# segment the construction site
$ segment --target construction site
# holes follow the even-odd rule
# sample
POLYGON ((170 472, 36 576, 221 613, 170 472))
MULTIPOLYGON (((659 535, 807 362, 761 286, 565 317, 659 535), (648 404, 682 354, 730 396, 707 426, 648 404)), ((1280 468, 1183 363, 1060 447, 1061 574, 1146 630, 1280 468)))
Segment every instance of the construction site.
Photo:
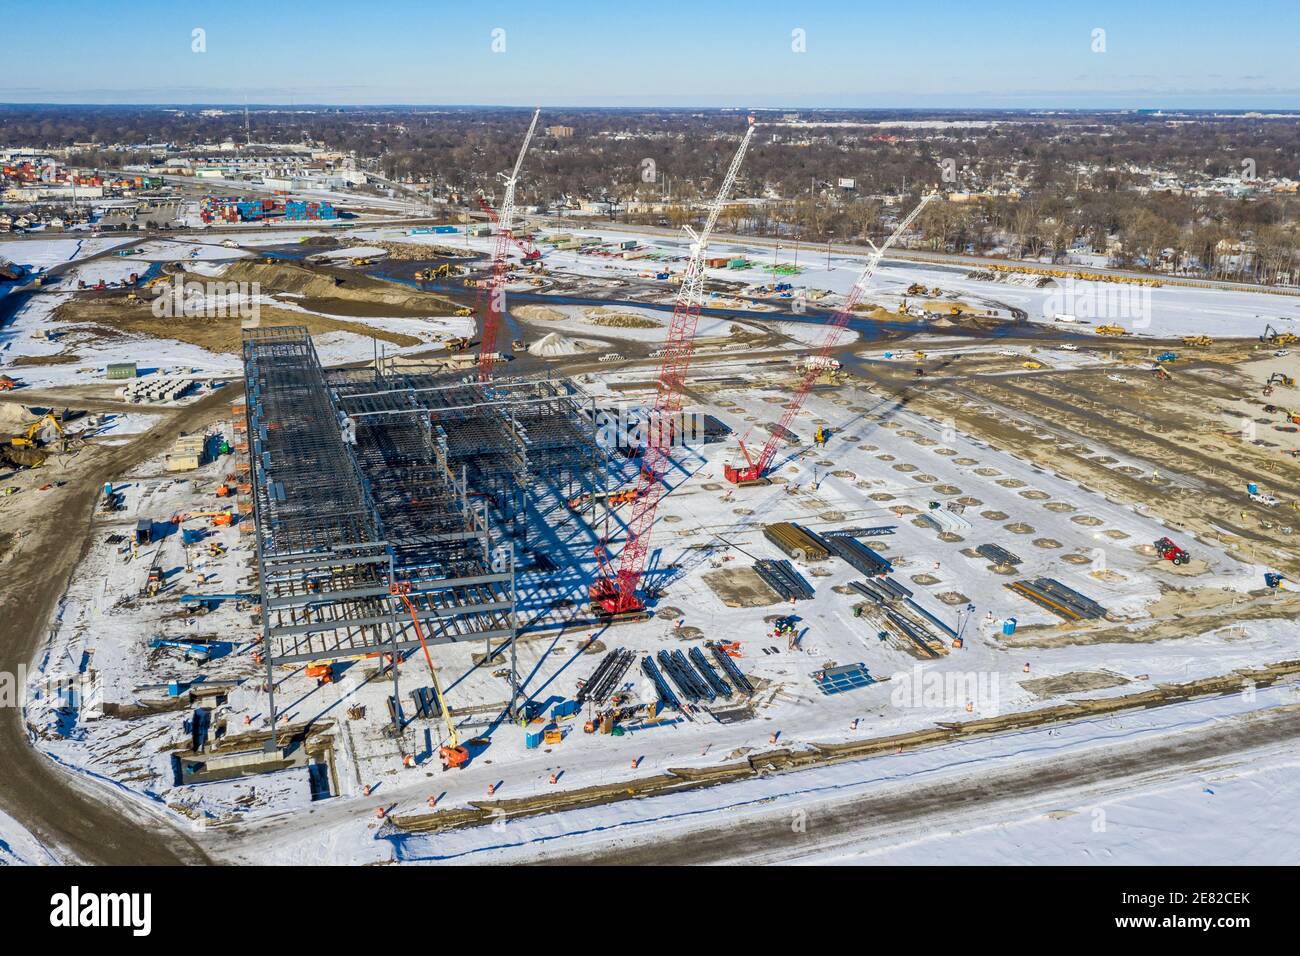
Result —
MULTIPOLYGON (((22 428, 3 450, 13 473, 0 513, 1 559, 16 588, 47 588, 54 606, 33 661, 24 725, 36 747, 73 771, 104 778, 197 831, 195 851, 254 861, 433 860, 486 825, 698 791, 778 774, 1225 694, 1294 678, 1300 556, 1297 414, 1278 402, 1294 392, 1293 334, 1272 326, 1233 337, 1159 324, 1217 294, 1188 287, 1158 300, 1157 335, 1118 323, 1026 322, 1031 298, 1072 277, 923 266, 890 254, 936 193, 900 214, 888 239, 841 263, 846 276, 791 303, 775 272, 759 284, 752 256, 712 236, 755 132, 748 126, 696 233, 654 246, 668 278, 586 268, 581 249, 606 248, 632 271, 645 268, 623 234, 570 245, 517 222, 514 197, 537 114, 497 205, 481 200, 489 227, 466 252, 443 245, 378 266, 357 248, 398 241, 378 226, 359 227, 346 264, 274 257, 248 239, 266 285, 269 320, 244 326, 210 367, 199 357, 131 384, 54 379, 14 389, 22 428), (29 566, 43 535, 57 534, 56 500, 93 510, 88 531, 41 570, 29 566), (83 408, 94 423, 72 429, 54 406, 83 408)), ((85 307, 103 324, 120 314, 92 286, 58 305, 64 323, 85 307)), ((1254 293, 1238 310, 1297 310, 1291 299, 1254 293)))

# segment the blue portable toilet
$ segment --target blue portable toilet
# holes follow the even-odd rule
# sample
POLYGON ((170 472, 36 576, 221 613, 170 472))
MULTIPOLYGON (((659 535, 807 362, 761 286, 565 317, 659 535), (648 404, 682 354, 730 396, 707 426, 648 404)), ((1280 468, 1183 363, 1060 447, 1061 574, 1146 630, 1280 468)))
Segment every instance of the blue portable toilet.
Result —
POLYGON ((539 748, 543 739, 543 731, 539 730, 535 731, 526 731, 525 743, 527 749, 535 749, 539 748))
POLYGON ((1016 629, 1017 623, 1016 618, 1010 618, 1002 621, 1002 633, 1006 636, 1013 635, 1016 629))
POLYGON ((1247 484, 1247 488, 1248 494, 1253 495, 1258 494, 1258 487, 1256 483, 1252 482, 1247 484))

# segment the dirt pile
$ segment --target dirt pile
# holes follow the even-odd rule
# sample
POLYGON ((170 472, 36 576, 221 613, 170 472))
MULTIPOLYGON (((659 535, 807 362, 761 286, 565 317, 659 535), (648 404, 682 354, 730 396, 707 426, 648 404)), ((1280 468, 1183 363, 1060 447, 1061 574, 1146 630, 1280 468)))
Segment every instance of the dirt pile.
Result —
POLYGON ((580 342, 552 331, 527 347, 530 354, 544 358, 551 358, 569 356, 580 354, 587 350, 580 342))

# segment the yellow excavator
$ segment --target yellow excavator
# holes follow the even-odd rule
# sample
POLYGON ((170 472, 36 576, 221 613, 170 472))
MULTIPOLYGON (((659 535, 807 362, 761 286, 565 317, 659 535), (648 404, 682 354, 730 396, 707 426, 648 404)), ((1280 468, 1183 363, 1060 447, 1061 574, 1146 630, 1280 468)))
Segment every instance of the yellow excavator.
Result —
POLYGON ((24 434, 19 436, 13 436, 10 440, 10 444, 17 447, 33 447, 37 445, 37 436, 45 429, 47 425, 52 426, 61 438, 65 435, 63 428, 53 414, 48 413, 29 426, 24 434))

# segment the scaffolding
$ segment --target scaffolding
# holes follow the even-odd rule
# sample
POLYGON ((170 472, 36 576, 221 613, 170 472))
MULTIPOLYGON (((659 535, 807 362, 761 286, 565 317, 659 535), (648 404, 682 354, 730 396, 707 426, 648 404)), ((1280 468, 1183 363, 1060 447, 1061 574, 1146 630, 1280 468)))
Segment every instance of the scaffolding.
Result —
POLYGON ((479 384, 430 370, 394 374, 380 363, 367 370, 324 371, 305 327, 265 327, 246 330, 243 343, 245 403, 271 734, 268 747, 276 746, 275 667, 370 657, 391 669, 393 724, 402 724, 397 663, 420 645, 411 617, 393 590, 409 585, 409 597, 431 645, 483 640, 485 662, 508 651, 510 692, 507 715, 515 716, 519 693, 515 644, 517 628, 515 545, 527 538, 529 509, 545 520, 573 494, 605 489, 593 402, 571 381, 550 378, 479 384))

